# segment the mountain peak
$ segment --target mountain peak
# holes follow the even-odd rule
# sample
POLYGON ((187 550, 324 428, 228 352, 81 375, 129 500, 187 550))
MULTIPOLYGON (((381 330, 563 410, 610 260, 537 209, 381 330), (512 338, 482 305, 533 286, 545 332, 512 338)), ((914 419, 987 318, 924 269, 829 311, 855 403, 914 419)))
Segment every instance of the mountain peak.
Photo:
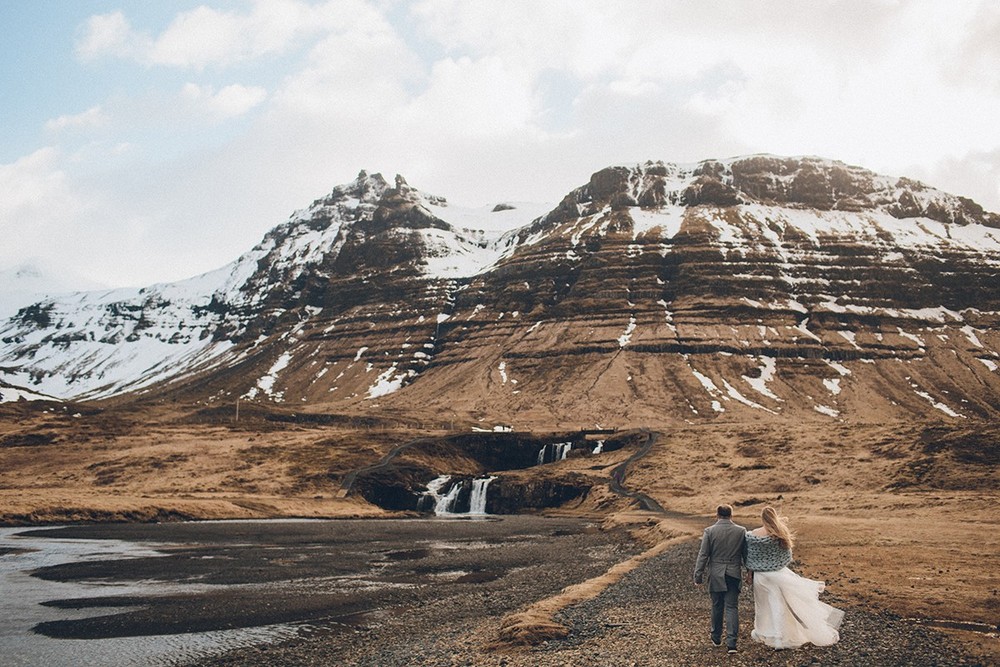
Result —
POLYGON ((353 182, 334 188, 334 193, 352 195, 362 202, 374 203, 384 195, 385 191, 389 189, 389 185, 385 178, 379 173, 370 174, 365 170, 361 169, 357 177, 353 182))
POLYGON ((923 217, 945 223, 962 225, 979 224, 1000 229, 1000 215, 985 211, 982 206, 967 198, 948 194, 912 179, 887 176, 839 161, 812 156, 793 157, 760 154, 726 159, 707 159, 692 165, 650 161, 640 164, 611 166, 594 173, 587 184, 569 193, 548 217, 546 222, 559 222, 582 215, 595 213, 606 207, 615 210, 631 207, 658 208, 668 204, 690 207, 699 205, 725 207, 747 204, 777 205, 789 208, 859 212, 868 210, 885 212, 899 219, 923 217))

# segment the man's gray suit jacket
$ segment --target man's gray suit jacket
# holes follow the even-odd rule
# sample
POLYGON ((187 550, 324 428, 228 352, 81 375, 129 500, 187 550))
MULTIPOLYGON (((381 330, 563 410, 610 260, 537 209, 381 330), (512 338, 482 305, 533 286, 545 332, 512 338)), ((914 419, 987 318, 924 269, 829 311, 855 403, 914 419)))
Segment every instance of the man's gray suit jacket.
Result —
POLYGON ((708 592, 723 592, 727 590, 725 575, 739 579, 746 549, 745 528, 734 523, 728 518, 719 518, 716 523, 704 530, 701 546, 696 563, 694 575, 695 583, 701 584, 706 570, 708 571, 708 592))

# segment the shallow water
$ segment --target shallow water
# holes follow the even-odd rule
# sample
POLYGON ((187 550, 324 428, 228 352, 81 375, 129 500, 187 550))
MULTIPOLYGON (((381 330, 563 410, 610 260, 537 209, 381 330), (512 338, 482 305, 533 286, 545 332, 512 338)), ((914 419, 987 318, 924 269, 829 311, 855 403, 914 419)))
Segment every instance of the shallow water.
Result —
MULTIPOLYGON (((0 619, 0 666, 153 665, 210 664, 214 655, 297 637, 321 636, 323 648, 363 640, 399 609, 415 610, 425 603, 447 598, 458 604, 480 586, 499 592, 508 576, 534 590, 535 578, 524 581, 524 570, 539 571, 541 579, 574 582, 571 574, 602 570, 607 564, 592 547, 619 543, 618 539, 576 519, 514 516, 501 518, 453 519, 232 521, 152 524, 93 524, 52 529, 0 528, 0 586, 3 609, 0 619)), ((475 603, 466 612, 475 616, 483 612, 475 603)), ((260 657, 251 652, 250 665, 260 657)), ((478 592, 468 600, 481 600, 478 592)))
POLYGON ((0 663, 6 667, 41 666, 49 667, 178 665, 218 654, 236 647, 279 640, 297 634, 298 626, 284 625, 195 633, 100 639, 55 639, 33 632, 34 625, 47 621, 79 619, 121 612, 122 608, 59 609, 41 605, 45 601, 103 596, 152 595, 205 590, 205 585, 177 584, 155 581, 65 583, 40 579, 30 575, 36 569, 74 562, 165 556, 155 543, 134 543, 116 540, 64 539, 17 535, 30 529, 23 528, 0 528, 0 587, 3 613, 0 617, 0 663))

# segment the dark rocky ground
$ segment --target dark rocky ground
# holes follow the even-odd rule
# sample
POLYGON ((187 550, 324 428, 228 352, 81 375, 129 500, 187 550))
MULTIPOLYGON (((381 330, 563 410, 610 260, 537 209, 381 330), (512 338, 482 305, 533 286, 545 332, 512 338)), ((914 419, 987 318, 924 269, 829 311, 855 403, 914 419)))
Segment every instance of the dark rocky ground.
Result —
POLYGON ((964 653, 954 641, 938 632, 903 621, 889 613, 849 607, 830 595, 825 599, 848 610, 840 644, 826 648, 807 647, 779 652, 749 641, 754 603, 748 587, 741 596, 741 653, 731 656, 708 643, 708 596, 689 582, 697 545, 682 545, 647 563, 595 599, 565 611, 559 619, 573 627, 569 638, 528 649, 498 650, 489 646, 497 636, 501 614, 524 604, 526 590, 542 582, 517 578, 505 585, 460 596, 429 599, 419 607, 370 617, 363 624, 337 636, 297 639, 281 645, 235 652, 208 665, 344 665, 376 667, 479 665, 515 667, 656 666, 747 665, 786 666, 827 665, 889 667, 987 664, 964 653))
POLYGON ((749 635, 753 625, 753 600, 750 586, 744 586, 741 596, 741 625, 739 653, 733 657, 710 644, 708 637, 708 601, 706 593, 688 582, 698 545, 685 543, 649 561, 598 598, 566 611, 562 620, 572 625, 574 632, 562 646, 546 646, 535 655, 548 655, 533 664, 569 664, 704 665, 829 665, 887 667, 982 664, 972 657, 965 657, 954 642, 940 633, 902 620, 888 613, 853 607, 831 595, 824 595, 824 600, 847 611, 839 644, 823 648, 808 646, 793 650, 777 651, 751 641, 749 635))
MULTIPOLYGON (((375 521, 234 523, 86 526, 65 529, 61 535, 184 543, 170 548, 168 557, 84 563, 47 568, 38 574, 48 579, 120 581, 154 578, 182 583, 226 585, 185 595, 119 600, 123 612, 87 619, 49 623, 38 629, 51 636, 89 638, 188 632, 282 622, 299 624, 299 636, 278 644, 243 648, 198 662, 202 667, 249 665, 441 666, 728 665, 842 665, 882 667, 987 664, 968 655, 948 636, 879 611, 850 606, 830 595, 824 599, 847 610, 840 643, 832 647, 776 651, 751 643, 752 596, 746 587, 741 600, 742 627, 740 653, 731 657, 708 643, 708 596, 689 582, 697 545, 685 543, 651 559, 595 599, 565 610, 559 619, 573 628, 568 638, 527 649, 492 648, 503 616, 597 574, 638 551, 619 534, 602 532, 580 520, 509 517, 499 521, 375 521)), ((72 601, 72 607, 99 606, 106 615, 109 598, 72 601)))

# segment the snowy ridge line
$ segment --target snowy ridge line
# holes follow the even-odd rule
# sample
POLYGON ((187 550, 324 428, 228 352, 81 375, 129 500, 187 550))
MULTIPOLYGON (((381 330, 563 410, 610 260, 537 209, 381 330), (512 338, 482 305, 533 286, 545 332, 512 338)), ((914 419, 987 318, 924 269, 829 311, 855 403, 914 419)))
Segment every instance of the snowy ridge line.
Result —
MULTIPOLYGON (((377 202, 389 189, 383 178, 362 173, 355 182, 334 189, 332 194, 293 214, 288 221, 270 231, 261 243, 225 267, 185 280, 137 289, 128 288, 70 293, 18 308, 6 322, 0 322, 0 335, 7 343, 0 350, 0 362, 9 369, 0 376, 11 384, 32 388, 18 393, 18 397, 49 394, 65 398, 101 398, 138 389, 193 370, 223 355, 232 345, 212 343, 212 333, 223 327, 236 336, 246 329, 245 314, 260 308, 272 288, 269 276, 278 271, 290 281, 337 255, 346 242, 345 228, 373 215, 377 202), (55 323, 60 331, 53 333, 48 324, 55 323)), ((426 278, 464 277, 483 272, 516 249, 516 229, 537 216, 540 206, 507 207, 493 214, 447 206, 444 199, 419 193, 419 203, 463 224, 463 233, 438 229, 420 230, 427 250, 426 278), (469 231, 469 227, 489 219, 504 219, 486 231, 469 231)), ((260 379, 248 397, 260 392, 274 398, 272 378, 279 370, 260 379)), ((387 375, 375 393, 392 390, 405 378, 387 375)))
MULTIPOLYGON (((347 246, 378 236, 417 247, 410 270, 419 289, 431 290, 442 281, 464 281, 491 272, 520 251, 523 261, 580 262, 589 252, 583 239, 613 233, 624 238, 624 256, 649 261, 656 252, 665 258, 678 247, 670 241, 695 221, 706 244, 721 249, 724 257, 741 257, 778 267, 778 276, 766 278, 796 286, 807 283, 832 285, 821 270, 816 277, 789 275, 799 268, 837 271, 836 254, 827 248, 846 239, 900 272, 910 263, 932 259, 1000 268, 1000 229, 954 217, 967 201, 908 180, 887 177, 831 160, 760 155, 682 165, 658 162, 601 170, 555 208, 520 204, 469 209, 412 188, 398 175, 394 188, 380 175, 363 172, 268 232, 260 243, 228 265, 193 278, 141 288, 69 293, 35 302, 0 321, 0 380, 20 389, 21 394, 73 398, 101 398, 153 386, 244 359, 263 342, 289 345, 283 355, 267 350, 274 364, 247 394, 281 400, 276 382, 297 354, 294 340, 321 309, 306 304, 336 302, 336 294, 314 295, 335 278, 358 288, 402 267, 337 267, 347 246), (732 185, 753 162, 783 164, 770 182, 790 190, 803 172, 838 169, 859 182, 861 212, 807 208, 740 191, 740 204, 695 205, 681 197, 695 181, 707 176, 732 185), (905 212, 897 209, 905 194, 916 204, 905 212), (259 323, 268 336, 245 340, 259 323)), ((678 339, 670 304, 660 298, 670 339, 650 341, 646 330, 635 343, 636 311, 616 334, 573 351, 749 355, 764 358, 819 358, 827 361, 924 358, 934 335, 903 322, 955 326, 971 350, 990 351, 994 311, 952 310, 944 306, 914 308, 848 303, 828 292, 768 302, 742 297, 743 307, 790 311, 805 317, 793 328, 807 340, 791 339, 774 328, 759 328, 763 343, 701 343, 678 339), (851 316, 878 317, 895 325, 898 348, 869 344, 847 322, 851 316), (842 332, 824 326, 825 341, 807 328, 810 315, 843 315, 842 332)), ((397 391, 415 378, 430 361, 427 350, 366 363, 375 380, 365 393, 372 399, 397 391)), ((355 323, 371 319, 381 306, 352 313, 355 323)), ((765 280, 746 269, 731 279, 765 280)), ((621 322, 622 312, 608 312, 606 319, 621 322)), ((551 351, 538 351, 523 356, 541 358, 551 351)), ((767 382, 753 388, 766 397, 767 382)), ((650 289, 650 300, 663 296, 650 289)))

